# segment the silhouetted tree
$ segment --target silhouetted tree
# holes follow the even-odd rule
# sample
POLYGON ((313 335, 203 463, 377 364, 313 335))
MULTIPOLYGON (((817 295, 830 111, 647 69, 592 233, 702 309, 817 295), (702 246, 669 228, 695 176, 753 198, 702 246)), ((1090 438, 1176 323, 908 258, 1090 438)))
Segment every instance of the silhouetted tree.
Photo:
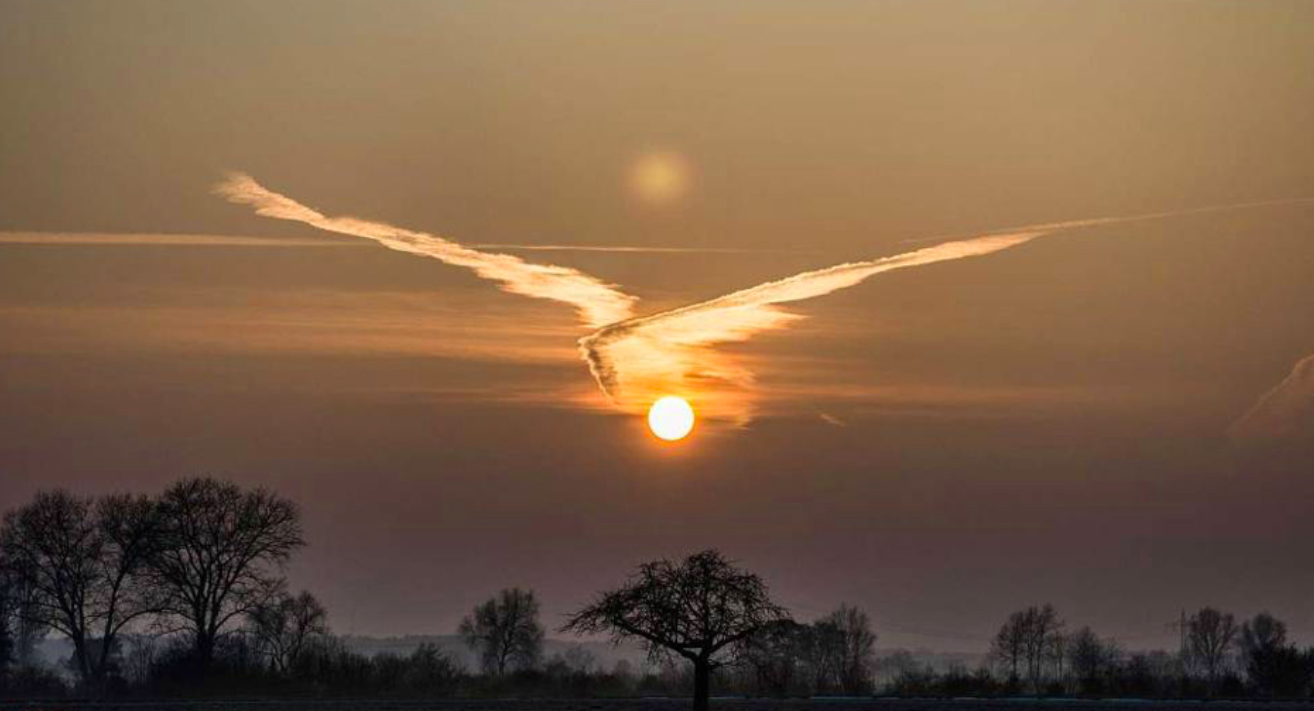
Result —
POLYGON ((425 643, 418 646, 406 660, 406 667, 401 679, 400 687, 411 692, 429 695, 448 695, 454 689, 461 673, 461 668, 435 645, 431 643, 425 643))
POLYGON ((83 681, 97 690, 103 685, 120 632, 134 620, 158 608, 141 576, 158 532, 156 510, 149 498, 118 494, 93 500, 58 490, 38 493, 31 503, 7 513, 0 534, 0 559, 4 568, 29 594, 22 609, 25 616, 68 637, 74 647, 73 665, 83 681))
POLYGON ((262 488, 244 491, 238 485, 209 478, 194 478, 181 481, 168 488, 159 498, 160 542, 148 566, 154 584, 163 595, 161 610, 181 621, 190 638, 195 663, 205 669, 214 658, 217 640, 230 621, 255 609, 279 590, 281 582, 272 569, 285 563, 293 551, 304 545, 297 505, 262 488))
POLYGON ((800 651, 804 668, 812 690, 816 693, 830 693, 836 689, 839 663, 838 652, 842 645, 842 632, 833 621, 823 618, 800 629, 800 651))
POLYGON ((691 662, 695 673, 693 707, 697 711, 705 711, 708 707, 712 671, 725 663, 721 653, 770 625, 789 618, 788 611, 770 600, 767 587, 759 577, 736 568, 717 551, 707 550, 690 556, 678 563, 663 559, 642 565, 627 584, 616 590, 603 593, 591 604, 574 614, 562 629, 579 634, 610 633, 615 640, 636 639, 643 641, 652 655, 675 654, 691 662))
POLYGON ((1212 694, 1215 689, 1218 679, 1227 661, 1227 655, 1235 640, 1237 629, 1233 615, 1206 607, 1192 615, 1188 622, 1187 640, 1188 650, 1192 660, 1203 667, 1212 694))
POLYGON ((1087 694, 1099 694, 1105 691, 1109 677, 1113 674, 1122 654, 1113 640, 1107 641, 1103 640, 1088 627, 1083 627, 1069 637, 1067 650, 1071 672, 1076 678, 1080 692, 1087 694))
POLYGON ((247 613, 249 629, 257 650, 266 659, 273 672, 286 675, 310 645, 329 634, 327 611, 313 595, 306 591, 294 596, 282 592, 271 599, 260 603, 247 613))
POLYGON ((1007 671, 1009 681, 1016 683, 1020 678, 1020 671, 1025 653, 1025 624, 1022 612, 1013 612, 997 633, 991 643, 990 657, 1000 666, 1007 671))
POLYGON ((741 642, 735 656, 751 676, 753 685, 759 693, 784 697, 794 687, 801 665, 804 661, 809 629, 791 620, 781 620, 767 625, 741 642))
POLYGON ((1267 612, 1262 612, 1240 626, 1239 646, 1246 673, 1259 695, 1290 697, 1302 695, 1306 692, 1314 675, 1314 652, 1303 652, 1288 644, 1286 625, 1267 612))
POLYGON ((877 636, 871 631, 869 617, 858 608, 845 604, 820 621, 834 633, 823 635, 823 643, 833 644, 833 653, 826 655, 834 660, 835 682, 842 692, 853 696, 871 692, 874 658, 873 649, 877 636))
POLYGON ((1018 682, 1023 666, 1034 692, 1038 693, 1045 678, 1045 662, 1052 660, 1061 636, 1063 624, 1052 606, 1047 604, 1042 607, 1031 606, 1024 610, 1012 613, 992 641, 990 656, 996 663, 1007 670, 1010 682, 1018 682))
POLYGON ((532 590, 511 588, 502 590, 494 597, 479 605, 459 624, 458 633, 469 648, 478 655, 485 673, 501 676, 511 668, 532 669, 540 662, 545 631, 539 621, 539 604, 532 590))
POLYGON ((9 576, 0 571, 0 690, 5 690, 7 686, 9 670, 13 663, 15 646, 14 634, 16 605, 15 596, 11 588, 9 576))
POLYGON ((10 606, 10 632, 13 644, 12 651, 13 662, 20 667, 30 667, 35 663, 36 647, 37 642, 46 636, 49 630, 37 612, 37 595, 29 582, 22 577, 7 573, 0 567, 0 576, 4 577, 10 606))

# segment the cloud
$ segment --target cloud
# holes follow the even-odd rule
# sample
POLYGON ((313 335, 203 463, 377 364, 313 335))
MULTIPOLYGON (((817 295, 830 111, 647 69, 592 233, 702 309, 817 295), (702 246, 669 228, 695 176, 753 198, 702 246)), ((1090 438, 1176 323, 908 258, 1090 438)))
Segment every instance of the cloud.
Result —
POLYGON ((631 317, 637 299, 602 281, 572 268, 528 262, 512 255, 483 252, 433 235, 351 217, 328 217, 292 199, 264 188, 247 174, 232 174, 214 190, 232 202, 254 206, 258 215, 304 223, 327 231, 374 240, 391 249, 437 259, 451 265, 470 269, 483 278, 499 282, 504 290, 529 297, 559 301, 575 307, 585 325, 595 328, 631 317))
MULTIPOLYGON (((0 231, 0 244, 64 246, 212 246, 235 247, 310 247, 314 248, 365 247, 364 243, 352 241, 335 241, 311 238, 281 238, 223 235, 155 233, 52 232, 44 231, 0 231)), ((806 254, 815 250, 780 250, 717 248, 686 246, 612 246, 606 245, 480 243, 466 246, 475 249, 498 249, 516 251, 627 253, 650 254, 750 254, 773 253, 806 254)))
POLYGON ((477 243, 468 246, 480 249, 504 249, 516 251, 550 251, 659 254, 760 254, 767 253, 790 254, 802 254, 815 253, 816 250, 715 248, 707 247, 665 246, 623 246, 560 244, 518 244, 496 243, 477 243))
POLYGON ((1228 428, 1229 438, 1240 444, 1256 444, 1273 443, 1301 438, 1314 441, 1314 353, 1297 362, 1286 378, 1262 396, 1254 406, 1228 428))
POLYGON ((696 402, 705 416, 730 418, 742 423, 752 418, 752 407, 743 394, 754 384, 753 374, 728 355, 711 350, 710 346, 749 339, 757 333, 783 328, 802 316, 782 310, 776 305, 814 298, 858 284, 875 275, 897 269, 989 254, 1025 243, 1045 232, 1031 231, 951 242, 884 258, 838 265, 769 282, 700 303, 607 326, 579 340, 582 352, 603 392, 625 411, 640 411, 658 395, 677 393, 696 402))
POLYGON ((132 301, 109 304, 80 301, 62 304, 0 305, 0 329, 12 336, 0 348, 3 354, 157 353, 379 357, 412 357, 562 368, 578 367, 577 352, 571 345, 578 328, 551 317, 551 308, 477 299, 474 295, 445 293, 442 299, 431 293, 309 289, 285 290, 237 288, 209 289, 140 289, 132 301))
POLYGON ((817 417, 824 422, 833 426, 840 427, 847 427, 847 423, 841 419, 828 413, 820 412, 817 417))
POLYGON ((752 420, 754 374, 731 355, 714 351, 711 346, 748 340, 757 333, 781 329, 802 317, 778 307, 782 304, 814 298, 856 285, 873 276, 892 270, 991 254, 1018 246, 1038 237, 1064 230, 1129 223, 1232 210, 1312 202, 1311 198, 1261 201, 1143 214, 1043 223, 989 232, 893 256, 833 266, 766 283, 711 300, 606 326, 580 340, 581 350, 601 390, 622 410, 640 413, 655 397, 676 392, 697 405, 705 417, 722 417, 742 424, 752 420))
MULTIPOLYGON (((428 257, 473 270, 478 276, 499 282, 505 291, 569 304, 575 307, 585 325, 596 330, 577 342, 599 388, 612 405, 625 412, 641 413, 660 395, 679 394, 693 402, 703 417, 748 423, 754 415, 754 374, 736 354, 715 350, 715 346, 745 341, 760 333, 783 329, 803 317, 780 305, 814 298, 857 285, 876 275, 893 270, 992 254, 1058 231, 1137 222, 1240 209, 1314 202, 1314 198, 1262 201, 1142 214, 1044 223, 985 232, 896 255, 813 270, 690 305, 640 317, 632 316, 638 299, 601 280, 571 268, 532 263, 510 255, 484 252, 432 235, 350 217, 331 218, 258 184, 249 175, 233 174, 215 190, 233 202, 252 205, 260 215, 305 223, 324 230, 375 240, 389 248, 428 257)), ((573 245, 542 245, 546 250, 581 249, 573 245)), ((593 247, 603 251, 629 251, 623 247, 593 247)))
POLYGON ((314 248, 357 247, 357 243, 342 241, 330 241, 302 238, 273 238, 218 235, 156 233, 43 232, 23 231, 0 232, 0 244, 47 245, 51 246, 124 245, 157 246, 287 247, 310 247, 314 248))

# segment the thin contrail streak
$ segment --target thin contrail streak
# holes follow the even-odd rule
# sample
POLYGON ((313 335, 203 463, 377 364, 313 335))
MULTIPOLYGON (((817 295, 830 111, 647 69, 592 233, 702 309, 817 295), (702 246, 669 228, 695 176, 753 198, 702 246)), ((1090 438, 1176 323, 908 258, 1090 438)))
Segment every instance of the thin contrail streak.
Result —
POLYGON ((1296 362, 1288 376, 1266 393, 1241 417, 1228 428, 1228 435, 1236 443, 1270 443, 1310 436, 1314 431, 1314 353, 1296 362))
MULTIPOLYGON (((68 246, 188 246, 251 247, 350 247, 368 247, 366 243, 355 241, 329 241, 313 238, 288 238, 177 233, 137 233, 0 231, 0 244, 68 246)), ((477 243, 465 245, 473 249, 498 249, 516 251, 627 253, 652 254, 801 254, 816 253, 816 250, 760 249, 723 248, 691 246, 620 246, 565 244, 477 243)))
MULTIPOLYGON (((747 339, 758 332, 781 328, 800 316, 780 309, 779 304, 810 299, 856 285, 875 275, 891 270, 989 254, 1017 246, 1044 235, 1077 228, 1131 223, 1214 212, 1314 202, 1314 198, 1298 198, 1287 200, 1270 200, 1132 215, 1043 223, 983 232, 972 238, 952 241, 902 254, 815 270, 749 288, 698 303, 605 326, 579 340, 581 351, 603 393, 623 409, 638 409, 658 394, 697 390, 705 396, 720 383, 741 390, 752 384, 752 374, 727 357, 713 352, 710 345, 747 339)), ((751 414, 743 406, 722 408, 743 423, 751 414)))
POLYGON ((55 246, 139 246, 266 247, 355 247, 363 245, 346 241, 329 241, 307 238, 267 238, 219 235, 157 233, 134 234, 130 233, 87 233, 8 231, 0 233, 0 244, 44 245, 55 246))
POLYGON ((433 258, 452 265, 470 269, 483 278, 499 282, 504 290, 521 295, 564 302, 576 308, 585 324, 595 328, 630 317, 637 298, 624 293, 614 286, 572 268, 528 262, 512 255, 483 252, 443 238, 390 225, 347 217, 328 217, 288 197, 266 189, 248 175, 235 173, 214 189, 233 203, 252 205, 261 216, 301 222, 324 230, 374 240, 391 249, 433 258))
POLYGON ((519 244, 497 243, 475 243, 467 246, 479 249, 503 249, 515 251, 550 251, 621 253, 694 254, 804 254, 817 253, 817 250, 738 248, 725 248, 686 246, 618 246, 562 244, 519 244))
POLYGON ((1314 197, 1297 197, 1293 198, 1243 202, 1131 215, 1034 224, 1014 227, 1005 227, 969 233, 959 233, 901 240, 904 244, 935 242, 1027 230, 1039 230, 1052 231, 1102 225, 1131 223, 1246 209, 1314 203, 1314 197))

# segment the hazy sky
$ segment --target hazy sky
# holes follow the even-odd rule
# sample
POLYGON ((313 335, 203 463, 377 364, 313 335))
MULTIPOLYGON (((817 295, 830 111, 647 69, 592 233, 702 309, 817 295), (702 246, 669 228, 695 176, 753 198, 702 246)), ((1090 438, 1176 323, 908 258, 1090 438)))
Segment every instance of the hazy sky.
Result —
POLYGON ((1314 643, 1314 408, 1314 317, 1314 205, 1296 203, 1057 231, 1000 253, 886 273, 831 295, 781 306, 802 319, 714 349, 716 360, 751 374, 752 417, 729 411, 676 446, 659 446, 632 410, 607 404, 575 343, 592 330, 569 305, 507 293, 467 270, 293 222, 265 219, 213 192, 235 170, 328 216, 358 216, 469 245, 592 245, 607 251, 509 251, 525 260, 578 270, 635 297, 633 314, 653 314, 817 268, 887 256, 1012 226, 1314 196, 1314 3, 1277 1, 925 2, 194 2, 0 1, 0 507, 17 505, 41 487, 152 490, 182 475, 212 474, 271 487, 303 503, 310 544, 290 573, 327 601, 339 632, 450 632, 471 604, 503 585, 534 586, 552 622, 645 559, 715 546, 763 575, 800 618, 848 601, 869 609, 883 644, 978 650, 1011 609, 1049 600, 1069 619, 1138 646, 1173 644, 1177 611, 1210 603, 1246 615, 1268 608, 1314 643), (1237 444, 1228 429, 1280 383, 1250 424, 1282 436, 1237 444))

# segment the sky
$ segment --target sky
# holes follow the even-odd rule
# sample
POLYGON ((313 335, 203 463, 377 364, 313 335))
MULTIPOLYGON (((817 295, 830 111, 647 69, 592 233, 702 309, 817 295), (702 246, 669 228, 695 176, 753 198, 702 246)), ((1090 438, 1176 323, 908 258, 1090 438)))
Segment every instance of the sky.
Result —
POLYGON ((1314 5, 1302 1, 698 2, 224 2, 0 0, 0 507, 17 506, 41 488, 153 491, 182 476, 208 474, 275 489, 302 504, 309 544, 287 572, 326 601, 336 630, 361 634, 450 633, 471 605, 505 585, 537 589, 550 625, 647 559, 716 547, 760 575, 803 620, 848 601, 869 610, 883 645, 978 651, 1012 609, 1049 601, 1067 618, 1136 647, 1173 646, 1178 611, 1212 604, 1245 616, 1267 609, 1288 621, 1296 640, 1314 643, 1314 517, 1314 321, 1310 315, 1314 252, 1314 5), (645 403, 668 388, 688 396, 701 418, 689 439, 661 444, 644 427, 645 403), (881 260, 943 243, 1015 236, 988 253, 886 271, 881 260), (806 279, 764 289, 759 285, 847 263, 839 283, 806 279), (267 192, 307 212, 257 215, 267 192), (605 358, 619 365, 618 391, 605 393, 605 358), (590 372, 579 338, 599 347, 590 372))

